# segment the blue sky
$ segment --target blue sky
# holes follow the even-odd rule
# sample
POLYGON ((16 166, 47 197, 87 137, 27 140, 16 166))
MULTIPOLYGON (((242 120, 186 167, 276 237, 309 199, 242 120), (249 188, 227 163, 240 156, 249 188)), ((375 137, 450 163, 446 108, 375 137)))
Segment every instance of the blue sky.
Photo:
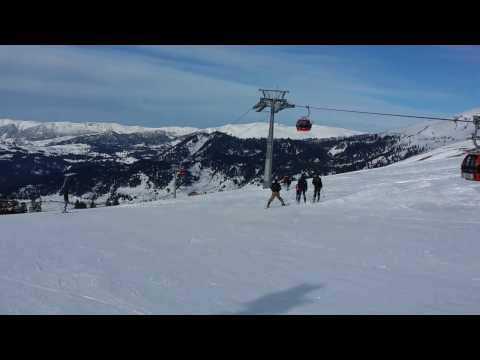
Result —
MULTIPOLYGON (((0 118, 45 121, 112 121, 128 125, 209 127, 231 123, 258 101, 260 88, 284 88, 290 90, 288 99, 295 104, 346 108, 367 111, 443 116, 450 116, 480 106, 480 46, 214 46, 0 46, 0 118)), ((348 128, 363 131, 379 131, 406 126, 415 122, 410 119, 314 111, 311 116, 315 124, 348 128)), ((289 109, 278 114, 277 119, 283 124, 294 125, 296 119, 305 114, 304 109, 289 109)), ((241 122, 266 121, 268 114, 251 112, 241 122)))

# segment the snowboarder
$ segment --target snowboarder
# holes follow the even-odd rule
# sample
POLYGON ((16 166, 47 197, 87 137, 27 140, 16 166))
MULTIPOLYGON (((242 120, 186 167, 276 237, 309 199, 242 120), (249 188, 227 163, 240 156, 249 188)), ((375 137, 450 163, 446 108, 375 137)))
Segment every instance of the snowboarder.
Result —
POLYGON ((306 202, 306 192, 308 187, 306 179, 305 174, 302 174, 302 175, 298 181, 297 183, 296 192, 296 197, 297 203, 300 203, 301 197, 302 193, 303 195, 305 204, 306 202))
POLYGON ((284 202, 284 201, 280 195, 281 186, 278 181, 278 179, 275 179, 272 184, 271 187, 272 194, 267 204, 267 207, 268 209, 272 201, 276 198, 278 198, 282 204, 282 206, 283 206, 287 205, 284 202))
POLYGON ((319 202, 320 198, 320 192, 322 188, 323 185, 321 179, 319 175, 315 175, 312 181, 312 185, 314 186, 314 191, 313 202, 315 202, 315 201, 319 202))

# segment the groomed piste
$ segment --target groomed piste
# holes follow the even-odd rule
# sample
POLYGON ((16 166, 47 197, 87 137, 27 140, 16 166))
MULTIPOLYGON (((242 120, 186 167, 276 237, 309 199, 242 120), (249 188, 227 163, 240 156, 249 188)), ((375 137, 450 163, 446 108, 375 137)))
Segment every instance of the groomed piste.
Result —
POLYGON ((275 201, 267 211, 264 207, 270 192, 254 185, 238 190, 191 197, 181 195, 176 199, 106 208, 75 210, 67 214, 53 212, 0 216, 0 314, 480 314, 479 216, 480 190, 478 183, 460 178, 460 164, 464 155, 461 149, 472 145, 461 141, 386 167, 323 177, 324 186, 320 203, 295 204, 294 189, 281 194, 291 205, 285 208, 275 201))

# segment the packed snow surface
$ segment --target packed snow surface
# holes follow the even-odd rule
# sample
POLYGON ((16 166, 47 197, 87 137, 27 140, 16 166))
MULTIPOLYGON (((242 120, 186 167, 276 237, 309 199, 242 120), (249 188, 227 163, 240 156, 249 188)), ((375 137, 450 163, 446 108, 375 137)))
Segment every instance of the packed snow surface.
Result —
POLYGON ((295 204, 293 190, 283 190, 282 195, 290 205, 282 208, 276 201, 269 210, 264 207, 270 192, 254 186, 239 190, 189 197, 182 195, 174 199, 108 208, 73 210, 66 215, 59 212, 0 216, 0 314, 480 314, 480 246, 479 231, 480 183, 461 179, 459 170, 463 155, 460 147, 470 147, 467 142, 444 147, 386 167, 324 177, 321 203, 311 204, 312 191, 309 179, 308 203, 295 204))

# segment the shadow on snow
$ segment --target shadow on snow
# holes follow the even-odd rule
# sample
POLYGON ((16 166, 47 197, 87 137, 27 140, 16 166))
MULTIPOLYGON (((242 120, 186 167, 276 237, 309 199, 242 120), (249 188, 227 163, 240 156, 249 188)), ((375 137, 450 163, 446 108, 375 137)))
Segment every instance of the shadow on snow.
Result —
POLYGON ((323 287, 323 285, 302 284, 282 291, 274 292, 261 297, 245 304, 245 309, 234 314, 237 315, 273 314, 282 314, 295 307, 306 304, 313 303, 306 295, 315 290, 323 287))

